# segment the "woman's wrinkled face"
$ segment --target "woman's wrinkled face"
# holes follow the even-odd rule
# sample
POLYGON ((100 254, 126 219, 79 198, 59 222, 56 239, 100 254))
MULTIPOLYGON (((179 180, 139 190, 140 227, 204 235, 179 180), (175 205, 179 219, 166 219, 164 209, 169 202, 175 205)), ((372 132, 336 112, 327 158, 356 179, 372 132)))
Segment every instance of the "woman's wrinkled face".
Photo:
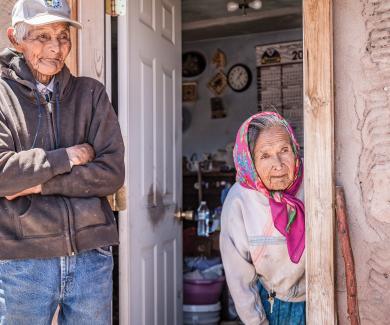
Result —
POLYGON ((52 24, 34 27, 30 30, 27 37, 19 45, 17 49, 22 52, 30 68, 43 75, 49 76, 53 76, 61 71, 65 64, 65 60, 70 52, 71 45, 69 25, 65 23, 54 23, 52 24))
POLYGON ((268 190, 281 191, 286 189, 290 186, 294 179, 295 161, 295 157, 291 143, 290 137, 287 131, 283 126, 276 126, 264 130, 259 135, 254 148, 254 162, 256 170, 261 180, 268 190))

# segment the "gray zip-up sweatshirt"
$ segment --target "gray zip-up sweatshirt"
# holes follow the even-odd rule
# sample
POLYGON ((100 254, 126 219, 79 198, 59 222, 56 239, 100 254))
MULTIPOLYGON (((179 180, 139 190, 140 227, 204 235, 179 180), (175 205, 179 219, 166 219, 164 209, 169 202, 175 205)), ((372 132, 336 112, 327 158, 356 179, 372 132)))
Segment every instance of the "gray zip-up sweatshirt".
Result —
MULTIPOLYGON (((260 300, 257 282, 260 281, 267 291, 274 291, 277 298, 284 301, 299 302, 305 300, 305 254, 297 264, 292 263, 289 257, 285 237, 274 227, 268 199, 259 192, 245 188, 236 182, 230 190, 223 206, 221 224, 220 247, 227 282, 238 313, 242 321, 247 325, 268 324, 264 310, 260 300)), ((297 197, 303 200, 303 185, 298 192, 297 197)))
POLYGON ((37 258, 71 255, 78 252, 118 243, 118 235, 115 219, 105 196, 114 193, 124 182, 124 147, 117 118, 102 84, 90 78, 72 76, 66 66, 55 78, 53 95, 49 105, 37 91, 34 79, 23 57, 14 51, 8 49, 0 54, 0 259, 37 258), (87 165, 71 167, 65 148, 88 142, 93 146, 97 157, 87 165), (42 184, 42 194, 22 197, 9 201, 3 197, 40 184, 42 184))

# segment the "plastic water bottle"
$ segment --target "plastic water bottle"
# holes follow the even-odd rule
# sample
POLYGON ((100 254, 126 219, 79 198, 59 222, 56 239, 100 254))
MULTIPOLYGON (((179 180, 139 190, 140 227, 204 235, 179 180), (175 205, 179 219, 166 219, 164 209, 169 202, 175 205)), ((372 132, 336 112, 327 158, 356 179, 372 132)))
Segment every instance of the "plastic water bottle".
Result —
POLYGON ((228 182, 224 183, 226 184, 222 184, 224 187, 221 192, 221 198, 220 196, 221 204, 222 206, 226 198, 231 187, 231 184, 228 182))
POLYGON ((208 237, 209 233, 210 212, 205 201, 202 201, 198 208, 197 213, 197 235, 203 237, 208 237))
POLYGON ((222 209, 221 207, 217 207, 214 212, 214 213, 212 217, 212 225, 210 230, 209 233, 212 233, 216 231, 220 231, 221 215, 222 209))

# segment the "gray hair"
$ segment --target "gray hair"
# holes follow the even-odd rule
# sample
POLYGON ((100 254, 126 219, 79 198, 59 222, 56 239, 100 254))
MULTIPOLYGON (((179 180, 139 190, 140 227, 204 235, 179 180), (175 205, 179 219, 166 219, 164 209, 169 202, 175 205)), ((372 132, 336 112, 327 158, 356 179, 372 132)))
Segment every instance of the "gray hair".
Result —
POLYGON ((277 117, 278 116, 272 115, 263 115, 265 116, 258 117, 252 120, 249 125, 248 130, 248 142, 250 153, 253 159, 255 158, 254 151, 257 140, 260 134, 265 130, 274 127, 281 127, 285 128, 284 122, 277 117))
POLYGON ((14 31, 13 34, 17 42, 19 43, 26 39, 31 28, 31 25, 28 24, 23 22, 19 22, 21 23, 17 23, 14 27, 14 31))

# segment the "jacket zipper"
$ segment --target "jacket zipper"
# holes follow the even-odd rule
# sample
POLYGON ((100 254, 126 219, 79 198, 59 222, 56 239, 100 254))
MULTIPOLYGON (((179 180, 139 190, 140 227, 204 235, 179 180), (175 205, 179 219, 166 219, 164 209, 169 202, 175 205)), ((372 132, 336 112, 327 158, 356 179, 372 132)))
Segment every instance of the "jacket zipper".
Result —
POLYGON ((51 102, 48 102, 48 108, 50 119, 50 123, 51 127, 52 135, 54 139, 54 146, 56 150, 57 148, 57 135, 55 131, 55 128, 53 116, 53 106, 51 102))
MULTIPOLYGON (((67 239, 68 243, 67 248, 68 246, 68 252, 69 256, 71 256, 75 255, 75 248, 73 247, 72 240, 71 222, 69 208, 64 198, 63 200, 66 208, 67 218, 67 224, 68 222, 67 228, 68 234, 67 239)), ((47 102, 47 106, 49 115, 50 123, 49 121, 50 126, 51 136, 52 141, 51 145, 56 149, 57 149, 57 136, 55 130, 55 126, 53 116, 53 107, 52 102, 47 102)))

